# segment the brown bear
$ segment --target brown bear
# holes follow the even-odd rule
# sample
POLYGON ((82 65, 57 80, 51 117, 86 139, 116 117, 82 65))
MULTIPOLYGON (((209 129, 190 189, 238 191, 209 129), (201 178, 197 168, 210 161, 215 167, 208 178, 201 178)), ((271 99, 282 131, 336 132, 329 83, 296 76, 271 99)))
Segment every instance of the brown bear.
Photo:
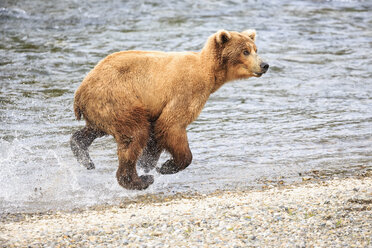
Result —
POLYGON ((210 95, 228 81, 252 77, 259 77, 268 70, 269 66, 258 57, 255 42, 256 30, 249 30, 240 32, 221 30, 209 37, 203 49, 199 52, 166 52, 144 51, 124 51, 111 54, 98 63, 95 67, 85 78, 75 94, 74 105, 74 112, 79 121, 83 115, 87 125, 82 129, 74 133, 70 141, 71 148, 79 163, 83 164, 88 169, 94 169, 95 167, 88 153, 88 148, 96 138, 111 134, 116 139, 119 165, 116 175, 118 183, 124 188, 141 190, 146 188, 153 183, 153 176, 147 175, 138 176, 136 168, 137 161, 144 166, 147 172, 155 167, 161 153, 165 149, 173 156, 156 170, 162 174, 174 174, 184 169, 192 162, 192 154, 189 147, 186 131, 186 127, 197 118, 210 95))

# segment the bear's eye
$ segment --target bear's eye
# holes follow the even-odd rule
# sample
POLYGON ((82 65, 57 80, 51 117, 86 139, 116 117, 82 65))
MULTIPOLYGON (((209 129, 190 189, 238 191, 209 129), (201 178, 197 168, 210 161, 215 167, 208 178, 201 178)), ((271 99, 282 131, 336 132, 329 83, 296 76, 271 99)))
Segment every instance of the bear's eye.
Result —
POLYGON ((248 50, 244 50, 243 54, 246 56, 248 56, 250 54, 248 50))

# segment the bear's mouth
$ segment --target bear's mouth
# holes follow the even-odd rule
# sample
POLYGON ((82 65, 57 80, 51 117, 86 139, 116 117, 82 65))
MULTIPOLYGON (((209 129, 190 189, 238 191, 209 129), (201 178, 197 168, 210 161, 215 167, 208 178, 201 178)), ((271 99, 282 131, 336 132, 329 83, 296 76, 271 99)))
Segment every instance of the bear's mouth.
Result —
POLYGON ((265 73, 253 73, 253 76, 256 77, 260 77, 265 73))

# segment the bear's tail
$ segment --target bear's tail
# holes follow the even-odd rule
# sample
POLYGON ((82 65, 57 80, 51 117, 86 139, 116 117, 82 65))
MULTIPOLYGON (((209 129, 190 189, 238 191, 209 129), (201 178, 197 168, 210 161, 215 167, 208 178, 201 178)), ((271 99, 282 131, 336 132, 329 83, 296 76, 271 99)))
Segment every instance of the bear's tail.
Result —
POLYGON ((82 112, 81 108, 80 107, 80 92, 78 91, 76 91, 74 99, 74 112, 77 120, 81 120, 82 112))
POLYGON ((81 120, 82 112, 78 105, 76 101, 74 103, 74 112, 77 120, 81 120))

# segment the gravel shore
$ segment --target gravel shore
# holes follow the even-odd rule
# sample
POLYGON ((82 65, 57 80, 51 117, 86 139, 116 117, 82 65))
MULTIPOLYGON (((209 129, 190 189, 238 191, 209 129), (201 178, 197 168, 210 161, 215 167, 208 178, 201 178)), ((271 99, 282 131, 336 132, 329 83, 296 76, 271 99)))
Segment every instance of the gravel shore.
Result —
POLYGON ((220 192, 207 195, 175 197, 170 199, 165 198, 158 201, 143 201, 117 206, 104 207, 76 212, 57 212, 50 214, 23 215, 23 218, 17 220, 16 215, 12 218, 2 218, 0 224, 0 247, 163 247, 372 247, 372 177, 368 176, 363 178, 334 179, 326 181, 307 182, 299 185, 273 187, 269 189, 233 192, 220 192))

